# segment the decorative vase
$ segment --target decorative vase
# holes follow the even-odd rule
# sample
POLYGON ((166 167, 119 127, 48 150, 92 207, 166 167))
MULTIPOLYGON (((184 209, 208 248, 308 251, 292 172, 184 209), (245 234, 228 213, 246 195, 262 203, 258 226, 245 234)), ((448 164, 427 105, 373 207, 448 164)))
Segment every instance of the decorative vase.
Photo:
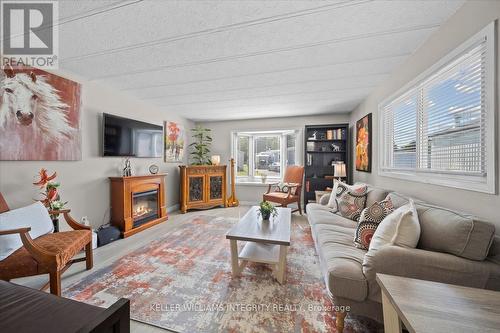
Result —
POLYGON ((272 212, 264 212, 266 213, 262 213, 262 217, 263 221, 269 221, 271 213, 272 212))
POLYGON ((59 218, 57 217, 52 217, 52 221, 54 228, 54 233, 59 232, 59 218))

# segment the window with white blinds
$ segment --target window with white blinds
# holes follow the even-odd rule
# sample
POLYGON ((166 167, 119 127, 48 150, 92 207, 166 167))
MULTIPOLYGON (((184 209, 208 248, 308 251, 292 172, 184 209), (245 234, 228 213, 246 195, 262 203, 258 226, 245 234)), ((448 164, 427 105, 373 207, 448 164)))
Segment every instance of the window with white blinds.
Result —
POLYGON ((494 25, 487 27, 404 88, 396 95, 380 105, 381 125, 381 142, 380 171, 383 175, 400 177, 437 184, 495 193, 495 151, 494 76, 494 25))

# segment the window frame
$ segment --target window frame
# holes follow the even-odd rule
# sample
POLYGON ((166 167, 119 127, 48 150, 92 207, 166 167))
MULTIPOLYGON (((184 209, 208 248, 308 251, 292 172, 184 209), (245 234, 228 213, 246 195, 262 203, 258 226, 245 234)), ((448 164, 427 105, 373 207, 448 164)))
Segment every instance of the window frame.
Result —
MULTIPOLYGON (((493 194, 497 193, 496 177, 497 171, 497 140, 496 123, 497 119, 496 110, 496 77, 497 73, 496 54, 496 29, 495 22, 492 22, 419 75, 378 104, 379 125, 380 131, 379 140, 379 165, 378 174, 382 176, 408 180, 423 183, 445 186, 493 194), (483 41, 486 43, 485 62, 485 93, 484 97, 485 115, 485 127, 486 135, 484 139, 485 149, 485 176, 473 175, 466 175, 452 171, 448 172, 419 169, 419 147, 420 141, 418 128, 415 139, 417 144, 416 152, 417 158, 415 169, 402 169, 384 166, 386 160, 390 160, 386 138, 389 134, 385 132, 384 119, 384 109, 393 102, 407 94, 417 94, 417 104, 422 98, 422 86, 444 67, 458 58, 483 41)), ((419 122, 419 110, 417 106, 417 116, 416 127, 419 122)))
POLYGON ((299 137, 301 134, 301 129, 290 129, 288 130, 271 130, 267 131, 235 130, 231 131, 231 156, 235 161, 235 168, 237 171, 238 165, 238 160, 237 155, 238 145, 237 141, 239 136, 245 136, 249 137, 249 162, 249 172, 248 176, 241 176, 235 175, 235 184, 262 184, 262 177, 255 175, 255 150, 254 143, 256 138, 261 137, 270 137, 275 136, 280 138, 280 176, 267 176, 267 179, 277 182, 283 180, 284 175, 284 171, 287 165, 287 136, 294 133, 296 137, 295 146, 295 161, 298 166, 301 162, 300 143, 301 141, 299 137))

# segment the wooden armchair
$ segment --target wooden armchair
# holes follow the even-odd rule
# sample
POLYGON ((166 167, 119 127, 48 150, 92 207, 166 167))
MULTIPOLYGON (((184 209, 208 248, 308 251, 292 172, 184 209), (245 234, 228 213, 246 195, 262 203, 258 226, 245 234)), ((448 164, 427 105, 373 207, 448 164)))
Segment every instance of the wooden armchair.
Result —
POLYGON ((268 190, 263 196, 263 200, 280 204, 283 207, 287 207, 288 204, 295 203, 299 207, 291 212, 299 211, 302 216, 301 200, 301 196, 304 173, 304 167, 300 166, 291 166, 287 167, 283 181, 282 187, 279 186, 280 183, 269 184, 268 190))
MULTIPOLYGON (((75 221, 69 214, 69 210, 61 210, 56 212, 63 214, 66 221, 74 230, 70 231, 46 234, 35 239, 31 238, 29 232, 32 229, 29 227, 0 231, 0 235, 19 234, 24 246, 17 250, 9 256, 0 262, 0 279, 8 281, 11 279, 42 274, 49 274, 49 282, 40 289, 46 289, 50 284, 50 293, 61 296, 61 276, 74 262, 86 261, 86 269, 90 270, 93 266, 92 236, 92 232, 89 226, 82 225, 75 221), (84 258, 72 259, 81 249, 85 249, 86 255, 84 258)), ((0 213, 7 212, 9 208, 0 192, 0 213)), ((27 224, 36 223, 36 221, 27 221, 27 224)), ((49 214, 55 214, 52 210, 49 214)))

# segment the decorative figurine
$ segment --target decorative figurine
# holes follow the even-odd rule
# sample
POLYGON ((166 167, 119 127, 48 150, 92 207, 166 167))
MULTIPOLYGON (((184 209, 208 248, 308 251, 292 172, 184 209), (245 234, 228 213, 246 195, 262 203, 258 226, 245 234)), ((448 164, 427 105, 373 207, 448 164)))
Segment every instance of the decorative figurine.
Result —
POLYGON ((132 176, 131 167, 131 163, 129 158, 126 158, 125 161, 125 167, 123 169, 123 176, 126 177, 132 176))

